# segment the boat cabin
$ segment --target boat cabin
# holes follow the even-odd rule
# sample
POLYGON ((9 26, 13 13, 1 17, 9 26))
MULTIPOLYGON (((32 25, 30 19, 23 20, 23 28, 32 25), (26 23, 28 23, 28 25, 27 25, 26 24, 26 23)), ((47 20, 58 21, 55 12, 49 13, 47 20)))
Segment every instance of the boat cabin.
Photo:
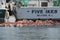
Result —
POLYGON ((4 22, 4 20, 6 12, 5 3, 6 5, 6 0, 0 0, 0 23, 4 22))

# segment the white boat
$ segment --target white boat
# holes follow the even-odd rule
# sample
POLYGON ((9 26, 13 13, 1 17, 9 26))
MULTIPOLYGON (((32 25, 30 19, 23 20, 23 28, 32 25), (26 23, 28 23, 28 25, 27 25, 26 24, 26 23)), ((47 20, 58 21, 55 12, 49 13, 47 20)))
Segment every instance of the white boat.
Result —
MULTIPOLYGON (((6 3, 6 0, 0 0, 0 21, 5 22, 15 22, 15 18, 14 15, 10 16, 8 10, 9 9, 4 7, 6 7, 7 6, 8 8, 8 5, 10 3, 6 3)), ((12 4, 12 6, 13 6, 13 5, 12 4)), ((11 8, 12 10, 12 7, 11 8)))
POLYGON ((57 0, 29 0, 28 5, 26 6, 26 5, 25 6, 23 5, 22 7, 20 2, 20 4, 18 4, 18 6, 16 7, 16 11, 17 11, 16 17, 17 16, 17 19, 60 19, 60 3, 57 0), (57 2, 58 2, 58 3, 57 2), (59 3, 59 4, 58 4, 59 3))
POLYGON ((0 20, 1 24, 3 22, 5 22, 5 16, 7 9, 5 8, 6 2, 6 0, 0 0, 0 20))

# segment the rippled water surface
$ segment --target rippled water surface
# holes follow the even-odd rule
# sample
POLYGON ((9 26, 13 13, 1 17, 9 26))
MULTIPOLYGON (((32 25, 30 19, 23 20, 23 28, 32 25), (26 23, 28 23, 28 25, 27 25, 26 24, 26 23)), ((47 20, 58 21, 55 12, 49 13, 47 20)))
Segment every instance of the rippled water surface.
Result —
POLYGON ((0 27, 0 40, 60 40, 60 28, 57 28, 57 26, 55 27, 56 26, 52 27, 53 26, 49 27, 43 26, 45 27, 0 27))

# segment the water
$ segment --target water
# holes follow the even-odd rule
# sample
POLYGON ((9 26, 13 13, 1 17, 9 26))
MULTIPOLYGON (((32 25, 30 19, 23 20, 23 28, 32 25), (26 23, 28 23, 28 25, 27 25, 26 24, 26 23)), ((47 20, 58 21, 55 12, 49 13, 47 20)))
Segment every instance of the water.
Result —
POLYGON ((44 26, 45 27, 0 27, 0 40, 60 40, 60 28, 56 27, 58 26, 54 27, 56 26, 52 27, 48 27, 44 26))

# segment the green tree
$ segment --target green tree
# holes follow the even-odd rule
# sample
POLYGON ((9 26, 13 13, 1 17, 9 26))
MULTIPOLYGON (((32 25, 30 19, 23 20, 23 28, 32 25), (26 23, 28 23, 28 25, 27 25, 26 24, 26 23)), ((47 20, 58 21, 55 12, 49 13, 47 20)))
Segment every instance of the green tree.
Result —
POLYGON ((28 6, 29 0, 23 0, 21 1, 23 5, 28 6))
POLYGON ((53 1, 53 5, 55 6, 59 6, 59 5, 58 1, 53 1))
POLYGON ((58 5, 60 6, 60 0, 56 0, 58 1, 58 5))
POLYGON ((25 0, 24 3, 27 7, 29 2, 28 0, 25 0))

